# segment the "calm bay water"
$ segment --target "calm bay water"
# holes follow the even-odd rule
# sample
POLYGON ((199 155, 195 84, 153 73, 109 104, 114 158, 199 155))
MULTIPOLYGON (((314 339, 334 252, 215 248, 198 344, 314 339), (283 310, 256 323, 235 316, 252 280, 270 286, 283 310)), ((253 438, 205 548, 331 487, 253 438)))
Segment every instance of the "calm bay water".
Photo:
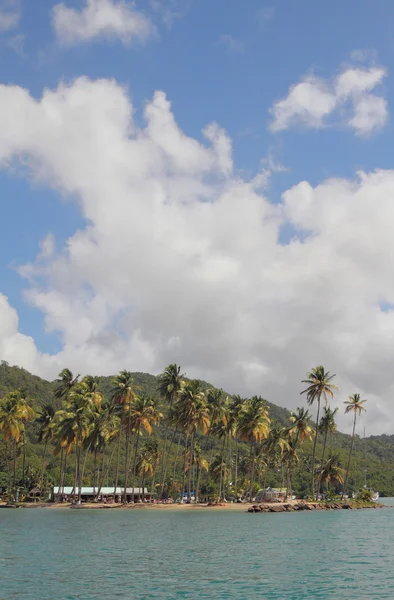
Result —
POLYGON ((110 510, 21 509, 17 510, 0 510, 0 599, 46 600, 169 599, 253 599, 261 598, 293 600, 342 598, 348 600, 364 598, 394 599, 394 584, 392 569, 394 558, 394 509, 273 514, 250 514, 241 512, 205 510, 186 511, 110 510))

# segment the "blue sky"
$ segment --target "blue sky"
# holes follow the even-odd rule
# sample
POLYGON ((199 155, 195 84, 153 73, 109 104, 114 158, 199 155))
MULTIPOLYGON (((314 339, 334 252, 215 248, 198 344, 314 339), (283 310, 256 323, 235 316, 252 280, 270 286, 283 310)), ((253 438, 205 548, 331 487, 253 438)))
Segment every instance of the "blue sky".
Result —
MULTIPOLYGON (((0 292, 9 298, 5 311, 15 309, 19 318, 18 333, 34 338, 34 355, 21 351, 19 363, 46 376, 54 374, 62 361, 79 353, 87 357, 85 370, 99 370, 97 341, 118 336, 129 341, 124 360, 144 370, 157 370, 163 361, 171 358, 172 344, 179 344, 189 369, 199 376, 248 391, 255 386, 275 391, 278 402, 287 403, 279 364, 293 361, 298 332, 289 340, 281 328, 288 318, 287 332, 311 313, 301 289, 295 288, 291 275, 297 267, 302 273, 309 258, 293 256, 309 248, 309 256, 324 256, 331 266, 321 275, 328 288, 328 305, 314 316, 329 322, 346 348, 353 347, 356 324, 342 321, 343 310, 360 297, 362 316, 376 345, 374 361, 388 342, 380 339, 379 308, 392 306, 391 290, 385 288, 388 273, 381 273, 372 298, 367 285, 360 294, 358 284, 369 279, 370 272, 358 273, 359 261, 376 272, 376 259, 362 248, 356 252, 347 226, 365 198, 366 208, 356 219, 362 236, 370 223, 367 215, 382 212, 382 226, 390 221, 390 180, 368 180, 368 190, 357 178, 358 170, 370 175, 378 168, 391 176, 392 163, 393 49, 394 5, 388 0, 350 0, 346 2, 230 0, 144 0, 132 4, 115 0, 88 0, 109 21, 120 7, 139 22, 139 33, 125 31, 120 24, 91 23, 86 0, 64 0, 63 10, 55 0, 0 0, 0 52, 1 84, 15 93, 14 107, 0 95, 0 142, 6 149, 1 157, 0 188, 3 216, 0 240, 0 292), (106 295, 117 273, 109 273, 107 282, 88 277, 83 257, 69 258, 77 238, 92 235, 98 247, 115 231, 104 232, 99 216, 110 201, 120 213, 120 195, 135 203, 141 196, 134 180, 120 191, 115 174, 106 174, 101 190, 115 177, 108 196, 93 208, 90 194, 95 184, 73 182, 68 170, 51 165, 50 155, 58 150, 39 146, 51 130, 34 130, 34 98, 39 104, 45 89, 56 91, 61 81, 71 91, 80 76, 113 81, 114 111, 122 112, 121 91, 132 105, 135 127, 144 132, 147 122, 144 112, 157 90, 164 90, 181 133, 208 148, 203 129, 212 121, 225 131, 219 142, 231 141, 231 176, 214 168, 197 177, 193 185, 212 185, 205 199, 214 203, 223 194, 235 193, 241 180, 251 194, 253 177, 265 169, 261 214, 254 207, 252 195, 233 219, 239 221, 240 233, 234 247, 224 242, 214 261, 235 259, 244 267, 227 290, 202 288, 194 296, 202 303, 186 316, 196 327, 154 326, 155 306, 146 307, 147 300, 120 293, 115 300, 106 295), (213 366, 204 353, 204 341, 196 343, 199 319, 228 289, 235 295, 230 302, 241 321, 260 319, 261 312, 251 300, 254 295, 269 314, 283 301, 277 328, 270 331, 271 323, 259 322, 260 334, 253 343, 234 333, 234 345, 244 349, 245 357, 229 354, 227 366, 213 366), (65 322, 79 308, 73 303, 78 297, 88 314, 93 298, 107 317, 86 339, 74 339, 65 322), (30 102, 20 109, 30 132, 15 150, 4 132, 17 113, 19 87, 27 90, 30 102), (250 219, 275 223, 275 229, 256 232, 256 244, 243 256, 251 230, 241 222, 250 212, 250 219), (333 188, 338 199, 330 214, 338 214, 332 229, 322 227, 333 188), (45 269, 37 256, 48 233, 54 241, 45 269), (67 300, 59 274, 77 282, 67 300), (261 341, 268 329, 271 337, 286 340, 262 349, 261 341), (261 257, 262 271, 247 272, 256 255, 261 257), (53 292, 65 311, 52 314, 53 292), (344 286, 335 276, 335 269, 344 264, 344 286), (235 291, 245 276, 245 298, 241 299, 235 291), (336 287, 348 290, 342 302, 334 294, 336 287), (37 172, 37 164, 53 173, 48 177, 37 172), (356 277, 351 287, 346 275, 346 269, 356 277), (31 264, 29 277, 18 268, 31 264), (281 257, 283 243, 289 247, 287 258, 281 257), (275 272, 283 272, 278 290, 275 272), (311 241, 299 249, 297 239, 311 241), (275 289, 268 300, 266 288, 275 289)), ((155 271, 163 251, 161 234, 142 219, 143 204, 134 213, 125 199, 129 219, 141 225, 130 237, 152 241, 143 255, 144 270, 152 269, 152 279, 142 285, 136 265, 121 264, 132 286, 136 280, 154 297, 163 293, 149 286, 160 278, 155 271)), ((361 355, 345 362, 343 380, 377 396, 376 421, 384 410, 382 398, 389 388, 374 391, 371 380, 357 379, 368 357, 361 355)), ((199 241, 205 236, 211 262, 217 240, 232 234, 231 208, 223 215, 215 215, 216 228, 198 230, 196 247, 202 252, 199 241)), ((322 339, 305 340, 304 371, 311 366, 308 361, 337 354, 322 348, 322 339)), ((174 186, 186 185, 173 164, 162 168, 174 178, 165 193, 169 204, 174 186)), ((85 139, 68 139, 67 128, 58 138, 58 148, 83 144, 85 139)), ((95 124, 100 132, 113 119, 110 103, 95 124)), ((319 278, 319 265, 309 265, 305 279, 307 287, 319 278)), ((0 347, 5 359, 16 362, 14 341, 0 347)), ((109 371, 122 367, 117 351, 107 359, 109 371)), ((85 101, 99 104, 101 92, 92 84, 92 98, 85 101)), ((180 272, 188 272, 197 253, 194 249, 180 272)), ((152 133, 154 148, 171 147, 152 133)), ((174 151, 186 156, 190 148, 181 142, 174 151)), ((211 161, 230 160, 219 148, 211 161)), ((173 212, 172 224, 180 217, 183 227, 195 225, 173 212)), ((220 353, 228 342, 216 347, 206 332, 204 339, 220 353)), ((140 251, 126 244, 118 256, 140 251)), ((160 187, 162 182, 151 175, 144 182, 160 187)), ((216 334, 221 338, 230 323, 224 321, 216 334)), ((57 118, 66 123, 68 112, 62 107, 57 118)), ((381 255, 387 257, 391 252, 382 240, 381 255)), ((173 244, 187 254, 183 238, 173 244)), ((320 304, 321 288, 311 305, 320 304)), ((103 148, 110 160, 115 150, 103 148)), ((167 311, 161 319, 172 323, 167 311)), ((168 110, 154 105, 161 115, 168 110)), ((190 286, 181 276, 180 286, 190 286)))

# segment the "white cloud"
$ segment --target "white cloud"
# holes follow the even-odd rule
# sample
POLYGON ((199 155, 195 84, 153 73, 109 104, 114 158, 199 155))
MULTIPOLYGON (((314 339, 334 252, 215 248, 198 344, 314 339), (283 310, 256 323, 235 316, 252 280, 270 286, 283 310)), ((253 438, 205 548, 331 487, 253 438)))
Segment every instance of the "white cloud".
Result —
MULTIPOLYGON (((367 431, 394 431, 394 420, 390 404, 394 389, 391 375, 394 350, 394 311, 380 309, 381 303, 394 304, 392 225, 394 218, 394 170, 359 173, 354 180, 327 179, 315 188, 305 181, 286 191, 280 205, 271 204, 258 177, 246 182, 232 165, 231 141, 216 123, 205 128, 205 145, 188 136, 179 128, 164 93, 158 91, 145 108, 146 125, 139 129, 133 121, 133 108, 125 90, 113 81, 82 78, 53 90, 46 90, 39 101, 18 86, 0 86, 0 166, 4 167, 20 158, 31 170, 32 177, 77 201, 86 225, 69 238, 65 246, 57 250, 52 235, 43 240, 37 259, 19 271, 28 281, 27 300, 44 314, 47 332, 57 332, 62 343, 61 352, 41 355, 32 339, 19 333, 17 316, 4 297, 0 296, 0 357, 52 379, 65 365, 79 373, 110 374, 122 368, 158 373, 168 362, 179 362, 187 373, 241 394, 258 393, 279 404, 294 407, 303 403, 301 380, 309 368, 320 363, 338 375, 339 403, 356 390, 368 397, 367 431), (282 227, 293 228, 295 237, 285 246, 278 242, 282 227)), ((341 415, 341 426, 350 426, 348 418, 341 415)))
POLYGON ((328 118, 341 112, 343 124, 351 128, 358 134, 368 134, 384 126, 388 118, 387 102, 383 97, 374 95, 370 92, 381 84, 386 74, 385 69, 377 67, 363 68, 353 68, 349 67, 341 72, 332 83, 314 76, 308 76, 298 83, 290 87, 287 97, 275 103, 270 111, 274 119, 269 128, 273 131, 285 130, 295 125, 299 124, 312 128, 321 128, 330 123, 328 118))
POLYGON ((20 0, 0 0, 0 33, 7 32, 17 27, 19 23, 21 14, 20 5, 20 0))
POLYGON ((192 4, 194 0, 150 0, 150 5, 153 11, 158 15, 159 15, 164 24, 169 28, 171 28, 174 22, 179 19, 185 16, 192 4))
POLYGON ((112 39, 120 39, 125 45, 135 41, 144 42, 155 33, 155 28, 149 18, 135 8, 134 3, 124 0, 86 0, 86 6, 80 10, 67 7, 64 3, 56 4, 53 9, 53 24, 60 43, 67 46, 88 42, 97 38, 112 39))
POLYGON ((218 43, 225 47, 229 52, 236 54, 240 54, 244 53, 245 49, 245 45, 244 45, 243 41, 231 35, 227 34, 223 34, 219 39, 218 43))

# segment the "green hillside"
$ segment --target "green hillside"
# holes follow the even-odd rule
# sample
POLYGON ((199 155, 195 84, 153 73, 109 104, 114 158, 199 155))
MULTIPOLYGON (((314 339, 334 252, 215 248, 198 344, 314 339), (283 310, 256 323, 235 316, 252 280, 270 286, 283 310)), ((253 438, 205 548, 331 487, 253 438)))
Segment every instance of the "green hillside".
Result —
MULTIPOLYGON (((365 441, 356 437, 354 456, 351 462, 349 481, 351 490, 363 486, 366 476, 367 486, 379 491, 381 495, 394 496, 394 435, 369 436, 365 441)), ((45 403, 52 402, 57 410, 60 406, 60 401, 54 399, 54 383, 46 381, 17 366, 10 366, 3 360, 0 365, 0 397, 13 390, 23 387, 36 411, 45 403)), ((33 486, 38 484, 44 450, 44 445, 37 442, 38 427, 34 422, 28 425, 26 443, 18 461, 18 470, 22 468, 21 463, 25 462, 25 485, 33 486)), ((309 486, 312 442, 308 441, 299 450, 299 463, 295 466, 292 476, 293 490, 301 495, 309 486)), ((184 439, 179 433, 171 431, 171 438, 175 442, 170 445, 168 473, 181 480, 182 465, 178 463, 183 451, 184 439)), ((346 466, 351 440, 349 435, 338 432, 330 435, 328 445, 329 449, 339 454, 342 466, 346 466)), ((139 394, 158 397, 157 389, 159 380, 157 376, 137 372, 132 374, 139 394)), ((221 449, 221 440, 209 436, 197 436, 204 456, 211 462, 213 458, 221 449)), ((58 484, 60 457, 53 455, 53 446, 49 444, 47 459, 47 481, 58 484)), ((283 483, 280 469, 271 467, 265 470, 261 478, 261 485, 279 486, 283 483)), ((271 420, 285 426, 289 424, 290 411, 268 402, 271 420)), ((0 486, 7 486, 8 470, 4 437, 0 436, 0 486)), ((111 389, 111 377, 97 377, 98 387, 105 397, 109 396, 111 389)), ((85 484, 89 484, 93 468, 93 458, 89 454, 86 461, 85 484)), ((163 422, 152 434, 159 441, 159 447, 163 447, 164 425, 163 422)), ((71 485, 73 476, 73 458, 71 454, 66 472, 66 482, 71 485)), ((211 476, 204 474, 202 480, 203 488, 208 490, 212 488, 211 476)), ((247 457, 247 448, 242 442, 239 446, 239 460, 247 457)), ((103 464, 110 461, 111 450, 107 449, 103 457, 103 464)), ((317 458, 323 452, 320 438, 317 445, 317 458)), ((212 387, 206 382, 201 382, 202 389, 212 387)), ((125 449, 122 442, 121 461, 123 461, 125 449)), ((110 472, 106 484, 112 484, 110 472)), ((367 425, 368 412, 363 418, 367 425)))

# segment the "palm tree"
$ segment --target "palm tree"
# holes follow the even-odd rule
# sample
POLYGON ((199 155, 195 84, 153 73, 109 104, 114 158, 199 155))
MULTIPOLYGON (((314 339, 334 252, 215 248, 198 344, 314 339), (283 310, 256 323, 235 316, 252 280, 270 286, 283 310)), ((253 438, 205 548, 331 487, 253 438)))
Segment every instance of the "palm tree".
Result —
POLYGON ((130 417, 131 415, 131 425, 135 435, 135 444, 134 453, 132 491, 132 502, 134 502, 135 496, 134 492, 136 471, 136 465, 138 453, 138 445, 142 429, 144 429, 148 435, 152 435, 153 426, 158 424, 163 415, 158 409, 157 402, 154 398, 143 396, 139 397, 136 397, 132 403, 130 417))
POLYGON ((209 468, 208 460, 205 459, 202 454, 201 446, 196 442, 194 445, 194 463, 197 469, 197 478, 195 492, 195 500, 197 504, 199 501, 199 495, 201 475, 204 469, 208 473, 209 468))
MULTIPOLYGON (((64 368, 59 374, 57 379, 55 381, 55 388, 54 395, 56 399, 66 401, 72 391, 78 383, 80 375, 74 377, 72 373, 68 368, 64 368)), ((60 450, 61 454, 60 465, 59 486, 60 498, 63 499, 62 486, 63 488, 68 453, 64 454, 64 446, 59 445, 56 452, 60 450)))
POLYGON ((49 403, 45 403, 39 411, 36 420, 37 424, 39 425, 38 438, 39 443, 44 443, 44 450, 42 464, 40 483, 40 498, 43 490, 44 473, 45 469, 45 462, 48 443, 53 439, 54 433, 54 424, 55 410, 53 404, 49 403))
POLYGON ((270 429, 270 419, 267 405, 265 400, 260 397, 254 396, 246 402, 239 415, 238 434, 240 439, 251 443, 251 459, 250 496, 252 499, 254 483, 255 457, 254 446, 256 442, 259 443, 268 436, 270 429))
POLYGON ((321 398, 323 398, 327 404, 328 399, 333 397, 334 391, 338 388, 331 383, 330 383, 335 376, 335 374, 331 374, 320 365, 309 372, 306 379, 301 382, 307 384, 307 388, 300 393, 302 394, 306 393, 308 405, 313 405, 316 400, 317 404, 317 412, 315 434, 312 457, 312 496, 315 497, 315 459, 318 430, 320 407, 321 398))
MULTIPOLYGON (((204 392, 201 389, 199 380, 193 380, 182 387, 175 406, 174 407, 178 426, 184 431, 186 438, 184 461, 184 474, 187 470, 186 466, 187 456, 187 442, 190 437, 190 447, 187 492, 188 501, 190 502, 191 498, 191 466, 193 463, 193 448, 195 435, 200 429, 204 434, 208 431, 210 424, 209 413, 204 392)), ((183 486, 182 493, 182 500, 184 488, 183 486)))
POLYGON ((152 479, 151 490, 151 495, 153 495, 154 485, 154 479, 156 470, 159 460, 159 451, 157 439, 147 439, 144 443, 137 460, 136 469, 137 474, 142 478, 141 486, 143 490, 143 499, 145 499, 145 483, 146 477, 150 474, 152 479))
MULTIPOLYGON (((127 413, 126 442, 125 468, 124 487, 123 502, 127 504, 127 489, 129 465, 130 442, 132 426, 131 417, 132 409, 135 398, 135 387, 131 372, 123 370, 113 379, 112 384, 113 384, 111 397, 114 405, 121 406, 123 412, 127 413)), ((120 440, 119 438, 117 465, 114 490, 114 497, 117 491, 119 464, 120 452, 120 440)))
POLYGON ((25 390, 19 388, 19 390, 7 393, 0 403, 0 429, 4 434, 6 444, 12 440, 13 444, 13 481, 11 493, 12 500, 16 500, 16 480, 17 458, 17 445, 24 436, 24 423, 33 419, 35 415, 34 410, 27 399, 25 390))
POLYGON ((351 444, 347 466, 345 480, 343 488, 342 499, 347 490, 347 486, 350 464, 351 458, 353 451, 354 442, 355 434, 355 429, 357 416, 359 416, 366 411, 365 407, 363 405, 367 400, 361 400, 361 395, 358 393, 354 393, 356 394, 351 395, 347 401, 345 401, 345 414, 352 412, 354 413, 353 427, 351 444))
POLYGON ((339 455, 335 454, 330 456, 327 461, 320 466, 317 470, 317 475, 323 484, 326 483, 327 485, 331 483, 334 487, 343 484, 344 480, 344 476, 345 470, 341 466, 339 455))
POLYGON ((91 420, 92 403, 90 395, 86 393, 82 386, 77 386, 69 393, 67 402, 65 404, 65 409, 57 411, 56 418, 58 422, 57 429, 57 433, 60 447, 65 449, 66 455, 70 455, 73 446, 75 449, 75 458, 74 485, 73 489, 75 494, 78 488, 78 501, 80 504, 81 498, 81 471, 80 467, 81 461, 81 451, 83 443, 89 432, 89 427, 91 420))
POLYGON ((55 380, 55 390, 54 394, 56 399, 67 399, 71 391, 77 384, 80 376, 79 373, 75 378, 71 372, 68 368, 64 368, 59 374, 58 379, 55 380))
POLYGON ((228 423, 233 433, 233 437, 235 438, 235 468, 234 485, 234 489, 235 497, 238 498, 238 443, 237 434, 239 422, 239 415, 240 415, 245 402, 239 395, 235 395, 230 399, 228 407, 228 423))
POLYGON ((309 411, 302 407, 297 407, 296 412, 291 411, 289 420, 291 424, 288 429, 291 436, 295 438, 295 447, 298 441, 302 443, 308 439, 312 439, 314 432, 310 424, 310 416, 309 411))
MULTIPOLYGON (((174 403, 177 399, 184 383, 184 376, 181 372, 181 367, 175 364, 169 364, 160 376, 158 390, 162 398, 167 402, 169 414, 170 415, 174 403)), ((165 428, 164 443, 162 457, 162 461, 159 484, 160 482, 159 498, 162 498, 165 483, 167 468, 167 463, 168 459, 167 454, 167 445, 170 419, 167 419, 165 428)))
MULTIPOLYGON (((321 464, 324 464, 325 455, 328 436, 328 433, 334 433, 336 430, 335 415, 338 410, 338 407, 331 411, 330 407, 325 406, 323 409, 324 413, 320 421, 319 426, 319 432, 324 435, 324 439, 323 450, 321 460, 321 464)), ((317 489, 317 494, 319 495, 321 487, 321 479, 320 477, 317 489)))

